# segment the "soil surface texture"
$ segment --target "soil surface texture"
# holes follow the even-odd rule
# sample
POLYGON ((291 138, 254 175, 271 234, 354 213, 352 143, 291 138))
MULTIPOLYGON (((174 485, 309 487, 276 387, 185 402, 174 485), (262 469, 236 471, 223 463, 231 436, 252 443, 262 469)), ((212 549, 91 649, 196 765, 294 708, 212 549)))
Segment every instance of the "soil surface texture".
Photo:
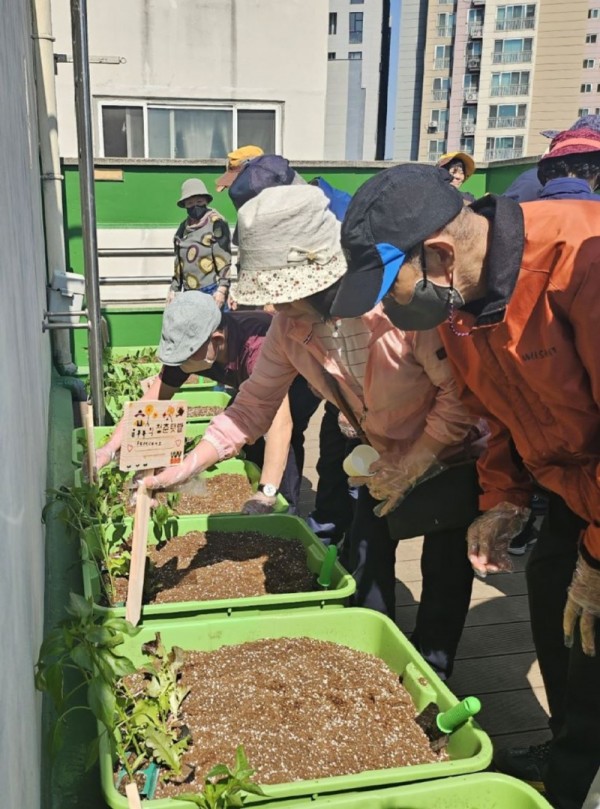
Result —
POLYGON ((233 764, 236 746, 243 743, 250 764, 256 771, 254 779, 268 790, 268 785, 440 761, 446 758, 446 754, 433 754, 426 736, 414 721, 416 712, 410 697, 395 674, 379 658, 333 643, 306 638, 269 639, 233 646, 225 646, 214 652, 189 652, 182 670, 181 685, 192 688, 183 704, 181 720, 190 730, 192 743, 184 758, 185 784, 159 783, 156 798, 200 789, 206 772, 217 763, 233 764))
POLYGON ((189 408, 188 409, 187 414, 188 418, 207 417, 211 417, 223 412, 224 408, 220 406, 194 406, 189 408))
MULTIPOLYGON (((181 492, 178 502, 173 506, 173 510, 176 515, 234 513, 239 513, 246 502, 253 494, 251 485, 246 475, 236 474, 223 474, 203 479, 206 490, 205 494, 192 494, 181 492)), ((160 503, 167 503, 167 493, 157 493, 156 500, 160 503)))

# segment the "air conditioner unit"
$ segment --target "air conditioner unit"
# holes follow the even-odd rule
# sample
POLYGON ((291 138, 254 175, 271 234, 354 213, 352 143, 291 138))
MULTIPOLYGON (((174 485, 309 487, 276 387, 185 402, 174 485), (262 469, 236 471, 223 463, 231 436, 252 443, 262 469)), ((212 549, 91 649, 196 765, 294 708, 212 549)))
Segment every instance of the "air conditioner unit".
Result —
POLYGON ((430 122, 427 127, 427 131, 430 133, 434 133, 438 131, 438 123, 436 122, 430 122))
POLYGON ((467 61, 467 65, 468 69, 478 69, 480 65, 480 58, 469 58, 467 61))
POLYGON ((470 123, 463 123, 462 127, 462 131, 464 135, 471 135, 475 133, 475 125, 470 123))
POLYGON ((478 92, 476 91, 466 91, 465 94, 465 100, 469 102, 469 101, 472 102, 477 101, 478 97, 478 92))

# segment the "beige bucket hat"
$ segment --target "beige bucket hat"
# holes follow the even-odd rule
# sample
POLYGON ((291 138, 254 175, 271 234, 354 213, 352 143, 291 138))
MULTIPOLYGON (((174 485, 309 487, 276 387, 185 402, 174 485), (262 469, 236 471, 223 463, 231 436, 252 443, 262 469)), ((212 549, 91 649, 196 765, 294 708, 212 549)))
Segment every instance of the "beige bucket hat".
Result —
POLYGON ((239 303, 253 305, 288 303, 305 298, 328 288, 346 273, 347 267, 340 243, 340 224, 328 208, 328 200, 319 188, 309 185, 293 185, 268 188, 242 206, 238 215, 239 258, 238 267, 238 282, 235 288, 235 298, 239 303))

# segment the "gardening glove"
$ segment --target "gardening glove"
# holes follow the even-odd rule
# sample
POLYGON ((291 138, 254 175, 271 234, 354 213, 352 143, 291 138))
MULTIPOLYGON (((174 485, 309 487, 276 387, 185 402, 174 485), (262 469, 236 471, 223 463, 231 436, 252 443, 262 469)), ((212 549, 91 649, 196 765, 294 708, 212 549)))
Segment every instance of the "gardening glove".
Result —
POLYGON ((276 497, 272 496, 268 496, 258 490, 243 506, 241 512, 242 514, 251 515, 268 514, 272 513, 276 502, 276 497))
POLYGON ((394 510, 409 491, 417 484, 442 471, 445 467, 430 450, 423 449, 403 456, 383 455, 369 467, 372 475, 348 478, 351 486, 367 485, 370 493, 373 498, 384 502, 378 505, 374 511, 377 516, 382 517, 394 510))
POLYGON ((351 439, 355 439, 359 437, 356 431, 344 414, 340 412, 338 416, 338 424, 340 431, 346 438, 351 439))
POLYGON ((578 617, 582 649, 587 656, 595 656, 595 628, 596 618, 600 617, 600 570, 591 566, 583 557, 579 555, 571 584, 568 590, 568 595, 563 620, 563 627, 566 647, 572 647, 574 640, 574 631, 578 617))
POLYGON ((163 469, 159 474, 146 476, 142 481, 148 490, 167 489, 187 480, 196 474, 205 470, 219 460, 219 455, 217 451, 208 441, 202 440, 191 452, 186 455, 181 463, 163 469))
POLYGON ((512 570, 512 565, 508 553, 509 542, 522 531, 529 518, 531 512, 529 508, 518 506, 508 502, 501 502, 478 517, 470 525, 467 533, 468 557, 476 574, 483 579, 489 573, 512 570))

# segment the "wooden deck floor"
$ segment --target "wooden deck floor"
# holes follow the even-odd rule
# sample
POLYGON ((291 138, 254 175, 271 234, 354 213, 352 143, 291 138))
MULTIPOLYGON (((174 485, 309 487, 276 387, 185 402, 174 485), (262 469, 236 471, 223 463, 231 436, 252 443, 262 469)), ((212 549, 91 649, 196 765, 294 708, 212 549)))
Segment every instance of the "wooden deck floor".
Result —
MULTIPOLYGON (((475 579, 469 614, 457 655, 454 673, 448 684, 457 696, 478 695, 483 705, 480 722, 498 747, 535 744, 548 738, 546 699, 530 632, 524 566, 526 557, 513 557, 516 572, 491 576, 484 581, 475 579)), ((399 543, 396 561, 397 595, 397 624, 407 635, 412 630, 421 588, 420 561, 422 538, 414 538, 399 543)), ((318 457, 318 432, 321 408, 312 421, 306 436, 306 462, 300 508, 302 515, 306 515, 312 507, 316 477, 315 465, 318 457)))

